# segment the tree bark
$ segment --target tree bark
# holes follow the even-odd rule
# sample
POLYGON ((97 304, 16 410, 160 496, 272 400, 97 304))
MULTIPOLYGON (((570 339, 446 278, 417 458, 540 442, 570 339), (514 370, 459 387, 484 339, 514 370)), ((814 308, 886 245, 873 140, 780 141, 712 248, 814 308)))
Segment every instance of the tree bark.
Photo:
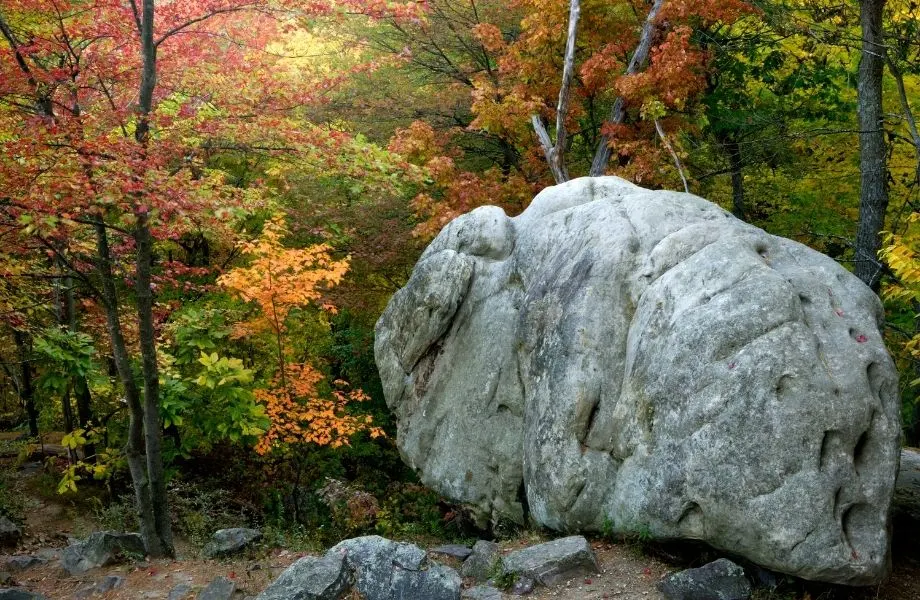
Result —
POLYGON ((860 132, 860 213, 855 245, 855 274, 872 289, 877 291, 882 271, 878 253, 881 244, 880 233, 883 227, 888 203, 886 151, 882 104, 882 81, 886 52, 883 40, 882 23, 884 0, 861 0, 862 51, 858 76, 858 112, 860 132))
POLYGON ((137 223, 134 234, 136 246, 136 289, 140 347, 142 356, 142 369, 144 385, 144 425, 147 466, 155 525, 159 545, 165 555, 174 555, 173 541, 168 510, 165 476, 162 457, 162 428, 159 415, 159 380, 153 318, 153 296, 151 284, 152 237, 146 212, 136 212, 137 223))
POLYGON ((732 211, 733 215, 742 220, 747 220, 747 211, 744 186, 743 173, 744 164, 741 154, 740 144, 736 141, 729 141, 725 145, 729 160, 732 191, 732 211))
MULTIPOLYGON (((91 395, 86 377, 81 375, 73 376, 72 388, 76 401, 77 424, 86 431, 92 424, 93 418, 91 404, 91 395)), ((77 321, 75 297, 72 277, 67 275, 64 279, 64 299, 63 306, 66 325, 71 332, 77 332, 77 321)), ((96 463, 96 452, 94 444, 88 443, 83 446, 84 461, 90 463, 96 463)), ((62 272, 65 267, 62 265, 62 272)))
MULTIPOLYGON (((640 40, 627 68, 626 75, 637 73, 647 59, 651 46, 654 30, 654 23, 665 0, 655 0, 645 20, 640 36, 640 40)), ((600 138, 590 171, 590 176, 600 176, 604 174, 611 156, 610 139, 608 135, 602 134, 600 138)), ((619 124, 623 122, 625 115, 625 104, 622 97, 617 97, 614 103, 608 123, 619 124)))
POLYGON ((574 74, 575 50, 578 24, 580 17, 580 0, 570 0, 570 7, 562 81, 558 98, 556 112, 556 141, 552 142, 538 114, 532 116, 532 123, 554 179, 557 184, 567 181, 569 176, 565 162, 564 155, 567 133, 565 125, 565 121, 567 114, 571 84, 574 74))
POLYGON ((29 359, 29 343, 26 334, 18 330, 14 330, 14 340, 17 348, 17 352, 19 359, 21 384, 19 387, 19 392, 27 413, 29 431, 30 437, 38 437, 39 433, 38 426, 38 413, 34 401, 34 395, 33 376, 31 363, 29 359))
POLYGON ((154 556, 162 556, 163 552, 157 532, 148 479, 144 440, 144 416, 138 388, 136 384, 121 329, 118 312, 118 299, 105 225, 98 218, 95 226, 98 268, 102 286, 102 298, 106 316, 106 324, 112 344, 113 357, 118 375, 124 387, 125 399, 129 408, 130 416, 126 456, 134 488, 141 533, 148 553, 154 556))

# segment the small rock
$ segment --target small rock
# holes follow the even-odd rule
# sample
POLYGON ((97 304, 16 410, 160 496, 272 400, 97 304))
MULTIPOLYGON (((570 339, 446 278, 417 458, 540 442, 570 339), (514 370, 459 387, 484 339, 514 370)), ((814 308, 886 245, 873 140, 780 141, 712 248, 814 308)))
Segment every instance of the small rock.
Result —
POLYGON ((306 557, 299 560, 289 567, 257 597, 257 600, 338 600, 349 588, 354 583, 350 572, 346 567, 343 555, 336 553, 330 553, 323 557, 306 557))
POLYGON ((598 572, 598 566, 594 554, 585 538, 581 536, 570 536, 519 550, 503 557, 503 571, 528 577, 545 586, 551 585, 563 578, 576 574, 592 574, 598 572))
POLYGON ((49 561, 58 560, 61 555, 61 550, 56 548, 40 548, 35 554, 38 558, 44 561, 49 561))
POLYGON ((2 568, 6 571, 11 572, 20 572, 46 562, 47 561, 36 556, 28 555, 15 555, 6 560, 2 568))
POLYGON ((233 596, 236 589, 236 584, 231 580, 222 576, 215 579, 203 590, 197 595, 197 600, 230 600, 233 596))
POLYGON ((191 593, 192 589, 190 585, 186 583, 179 583, 170 590, 167 600, 183 600, 191 593))
POLYGON ((520 596, 530 594, 533 590, 535 586, 535 580, 528 576, 524 575, 517 578, 509 591, 510 594, 520 596))
POLYGON ((750 584, 745 576, 743 568, 726 559, 721 559, 700 567, 671 574, 659 583, 658 588, 663 594, 666 600, 748 600, 752 593, 750 584))
POLYGON ((0 517, 0 546, 11 547, 18 545, 22 538, 22 531, 17 525, 5 517, 0 517))
POLYGON ((484 540, 478 540, 473 547, 470 556, 466 559, 461 568, 461 575, 464 577, 472 577, 478 582, 486 581, 493 573, 496 563, 499 559, 499 544, 484 540))
POLYGON ((125 578, 117 575, 106 575, 103 579, 96 583, 94 588, 96 593, 103 594, 113 589, 121 587, 125 582, 125 578))
POLYGON ((486 585, 480 585, 462 591, 461 596, 461 600, 501 600, 502 596, 501 591, 494 587, 486 585))
POLYGON ((0 600, 47 600, 45 596, 20 588, 2 588, 0 591, 0 600))
POLYGON ((213 535, 211 540, 204 548, 202 552, 205 558, 225 557, 240 552, 254 542, 259 540, 263 537, 261 531, 255 529, 241 528, 230 528, 216 531, 213 535))
POLYGON ((91 569, 111 564, 128 556, 142 556, 146 553, 141 535, 134 533, 122 533, 110 531, 94 532, 85 540, 72 545, 65 548, 61 555, 60 564, 70 575, 75 576, 83 573, 91 569))
POLYGON ((472 551, 468 546, 456 544, 444 544, 430 549, 431 553, 446 555, 460 560, 464 560, 471 555, 472 551))

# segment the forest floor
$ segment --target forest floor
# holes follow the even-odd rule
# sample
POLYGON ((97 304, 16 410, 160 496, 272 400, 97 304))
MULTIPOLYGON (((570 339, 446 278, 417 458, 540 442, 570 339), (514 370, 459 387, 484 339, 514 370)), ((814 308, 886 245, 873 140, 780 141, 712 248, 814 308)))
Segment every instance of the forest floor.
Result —
MULTIPOLYGON (((172 560, 148 560, 96 569, 78 577, 68 576, 54 560, 13 575, 15 585, 43 594, 50 599, 101 598, 107 600, 165 600, 171 591, 181 584, 187 586, 183 600, 195 598, 200 590, 218 576, 228 577, 236 583, 238 599, 254 597, 288 566, 305 554, 281 548, 263 548, 242 558, 227 560, 205 560, 198 558, 197 548, 180 539, 177 547, 179 558, 172 560), (108 574, 124 577, 124 583, 116 589, 93 595, 89 590, 108 574)), ((538 588, 526 597, 536 600, 657 600, 663 597, 655 586, 669 572, 702 564, 719 556, 712 551, 690 546, 657 546, 638 542, 622 543, 597 540, 592 542, 602 572, 590 577, 580 577, 561 582, 550 588, 538 588)), ((13 488, 25 496, 18 499, 24 507, 23 542, 14 553, 53 556, 74 539, 101 528, 88 513, 75 510, 73 504, 35 490, 42 473, 33 464, 24 469, 15 467, 11 459, 0 457, 0 465, 17 484, 13 488)), ((804 583, 800 581, 786 582, 776 590, 760 589, 755 594, 756 600, 920 600, 920 545, 913 539, 898 540, 896 536, 892 576, 879 588, 848 588, 804 583)), ((502 541, 502 548, 507 551, 544 541, 537 533, 502 541)), ((437 545, 437 540, 409 540, 424 546, 437 545)), ((442 556, 434 556, 436 560, 460 567, 442 556)), ((7 556, 0 556, 1 564, 7 556)))

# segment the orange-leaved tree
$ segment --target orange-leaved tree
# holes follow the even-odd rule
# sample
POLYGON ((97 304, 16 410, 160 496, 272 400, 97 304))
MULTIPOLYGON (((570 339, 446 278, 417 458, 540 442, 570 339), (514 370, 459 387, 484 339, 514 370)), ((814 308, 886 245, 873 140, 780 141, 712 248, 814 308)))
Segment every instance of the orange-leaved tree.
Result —
POLYGON ((311 305, 333 314, 336 308, 324 298, 324 292, 340 283, 348 269, 349 259, 334 260, 331 246, 321 244, 300 248, 285 248, 282 242, 287 232, 282 216, 277 215, 266 222, 259 239, 240 243, 240 250, 251 258, 248 265, 235 268, 220 277, 218 281, 222 286, 258 308, 253 317, 237 326, 235 336, 244 337, 266 334, 271 335, 277 358, 276 371, 269 388, 256 391, 257 398, 265 404, 271 424, 255 448, 261 455, 302 443, 336 447, 348 444, 350 436, 360 431, 368 431, 373 438, 383 435, 382 429, 372 426, 371 416, 349 414, 346 409, 348 402, 367 400, 367 395, 359 389, 349 390, 346 382, 337 379, 328 395, 320 393, 325 376, 307 361, 298 360, 287 342, 291 319, 311 305))

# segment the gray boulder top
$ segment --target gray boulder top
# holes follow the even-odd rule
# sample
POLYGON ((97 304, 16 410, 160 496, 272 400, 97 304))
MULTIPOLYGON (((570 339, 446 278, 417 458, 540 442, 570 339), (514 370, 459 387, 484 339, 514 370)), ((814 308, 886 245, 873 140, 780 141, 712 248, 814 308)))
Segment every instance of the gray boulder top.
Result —
POLYGON ((578 179, 543 190, 520 216, 509 219, 499 207, 482 207, 451 221, 425 251, 406 286, 394 295, 376 327, 375 354, 387 402, 398 418, 398 444, 404 458, 430 487, 475 509, 482 519, 528 519, 555 530, 632 532, 656 538, 700 539, 776 571, 839 583, 869 584, 883 577, 889 560, 888 514, 898 461, 899 407, 896 370, 881 338, 882 306, 871 290, 833 260, 797 242, 776 237, 738 220, 717 206, 691 194, 645 190, 616 177, 578 179))

